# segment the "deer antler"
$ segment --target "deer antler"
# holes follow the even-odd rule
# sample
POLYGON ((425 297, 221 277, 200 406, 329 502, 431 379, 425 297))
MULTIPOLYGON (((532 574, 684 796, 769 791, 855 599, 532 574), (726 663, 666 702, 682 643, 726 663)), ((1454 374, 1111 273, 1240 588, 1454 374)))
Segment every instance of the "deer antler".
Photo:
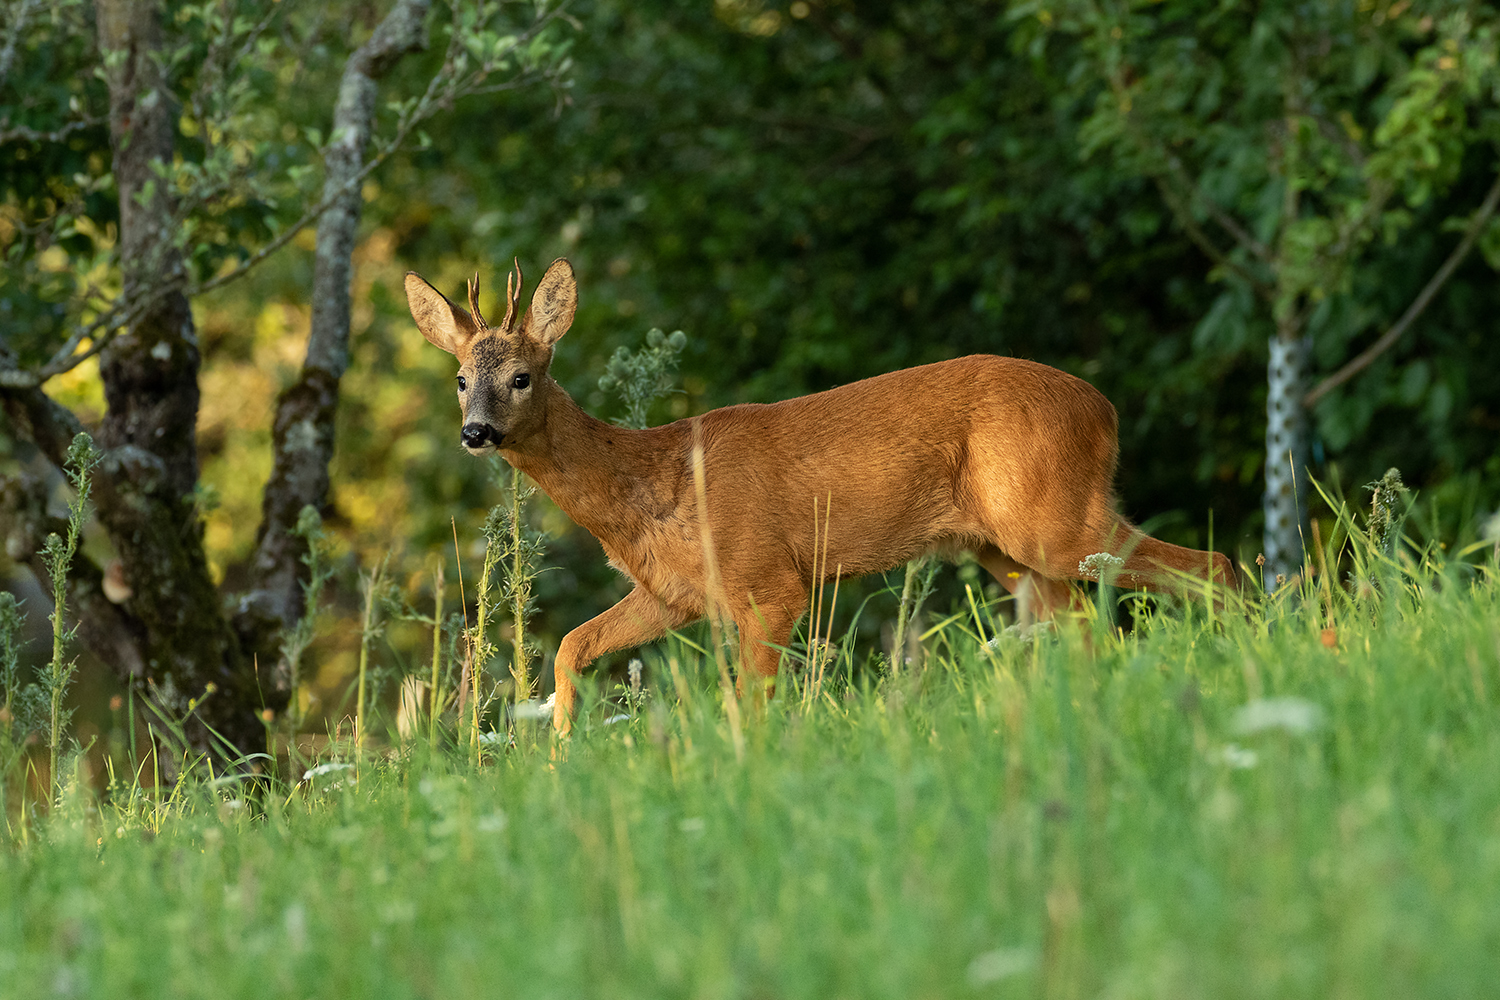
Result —
POLYGON ((517 315, 519 301, 522 292, 523 278, 518 258, 513 258, 513 270, 507 277, 507 308, 505 317, 501 328, 507 332, 511 332, 513 322, 517 315))
POLYGON ((478 297, 479 275, 477 271, 475 275, 468 283, 468 297, 470 312, 481 329, 485 329, 488 325, 484 319, 480 310, 478 297))

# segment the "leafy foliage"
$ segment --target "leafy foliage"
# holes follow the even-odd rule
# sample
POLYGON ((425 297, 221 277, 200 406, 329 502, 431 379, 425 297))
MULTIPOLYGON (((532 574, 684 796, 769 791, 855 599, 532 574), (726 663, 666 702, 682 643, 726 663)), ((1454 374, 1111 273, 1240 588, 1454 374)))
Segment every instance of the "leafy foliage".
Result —
MULTIPOLYGON (((578 319, 552 369, 591 413, 618 413, 600 378, 643 326, 694 331, 679 357, 683 389, 655 412, 670 419, 728 402, 779 399, 904 366, 981 350, 1032 357, 1090 379, 1121 411, 1121 504, 1155 533, 1187 545, 1258 551, 1264 351, 1278 312, 1254 283, 1274 280, 1268 266, 1215 221, 1213 204, 1280 260, 1277 287, 1319 337, 1315 366, 1329 372, 1398 316, 1451 249, 1494 176, 1493 13, 1480 3, 1225 6, 1198 0, 1129 6, 907 0, 886 5, 576 1, 545 44, 556 88, 459 95, 362 181, 364 216, 353 284, 352 366, 343 380, 332 493, 322 514, 330 537, 365 566, 392 549, 392 578, 409 582, 459 534, 464 561, 482 557, 481 525, 496 499, 489 469, 452 449, 451 361, 414 336, 400 289, 403 272, 417 268, 450 289, 487 262, 572 259, 583 291, 578 319), (1200 250, 1183 220, 1213 234, 1248 280, 1200 250), (1307 88, 1296 128, 1286 125, 1284 83, 1296 77, 1307 88), (1282 225, 1287 164, 1297 170, 1299 212, 1282 225)), ((1500 342, 1499 227, 1492 222, 1416 327, 1360 377, 1318 404, 1319 478, 1360 484, 1398 465, 1445 520, 1432 531, 1461 544, 1500 499, 1500 342)), ((194 280, 205 282, 289 232, 316 186, 332 69, 369 26, 369 11, 338 6, 288 9, 267 29, 196 6, 182 28, 195 47, 174 72, 191 122, 234 122, 267 187, 215 201, 195 235, 194 280), (223 40, 260 31, 241 65, 223 63, 223 40)), ((14 66, 31 84, 3 89, 12 123, 49 131, 80 122, 64 142, 0 142, 5 218, 25 221, 0 237, 22 267, 0 276, 8 348, 42 364, 83 309, 76 276, 105 248, 116 209, 107 193, 65 187, 107 173, 103 91, 90 73, 86 9, 62 4, 57 22, 34 22, 14 66), (54 238, 48 199, 80 208, 80 234, 54 238), (69 255, 64 271, 45 271, 41 232, 69 255)), ((206 290, 194 302, 205 363, 199 437, 202 477, 223 499, 205 518, 205 544, 217 579, 233 591, 252 552, 271 439, 263 417, 295 376, 310 317, 305 280, 316 262, 307 238, 293 239, 238 282, 206 290)), ((535 577, 532 637, 543 651, 624 592, 591 539, 543 500, 523 518, 548 536, 550 571, 535 577)), ((315 670, 305 679, 322 690, 353 676, 358 634, 351 563, 336 560, 315 670)), ((432 51, 397 67, 390 91, 410 102, 447 58, 454 16, 442 7, 432 16, 432 51)), ((50 381, 46 389, 90 419, 105 403, 87 364, 50 381)), ((516 21, 462 56, 471 70, 527 23, 518 7, 516 21)), ((406 652, 431 638, 414 623, 391 622, 389 643, 406 652)), ((181 138, 185 164, 214 159, 204 130, 181 138)), ((385 137, 403 120, 400 106, 382 109, 385 137)), ((936 603, 956 596, 943 575, 936 603)), ((450 566, 447 607, 459 600, 450 566)))

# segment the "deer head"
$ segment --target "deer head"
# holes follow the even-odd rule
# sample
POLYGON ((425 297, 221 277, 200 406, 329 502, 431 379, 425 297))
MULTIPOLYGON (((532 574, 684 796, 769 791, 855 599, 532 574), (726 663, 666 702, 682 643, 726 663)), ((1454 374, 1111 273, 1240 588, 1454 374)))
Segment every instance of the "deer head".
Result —
POLYGON ((507 310, 501 325, 490 327, 478 309, 478 274, 468 284, 469 310, 454 304, 413 271, 406 275, 405 286, 410 310, 425 339, 458 358, 457 392, 462 412, 461 443, 473 455, 485 454, 501 447, 512 448, 537 432, 545 424, 546 400, 552 391, 561 391, 548 375, 554 344, 568 331, 576 311, 577 293, 573 270, 567 259, 558 259, 548 267, 524 316, 516 313, 523 285, 518 262, 507 279, 507 310))

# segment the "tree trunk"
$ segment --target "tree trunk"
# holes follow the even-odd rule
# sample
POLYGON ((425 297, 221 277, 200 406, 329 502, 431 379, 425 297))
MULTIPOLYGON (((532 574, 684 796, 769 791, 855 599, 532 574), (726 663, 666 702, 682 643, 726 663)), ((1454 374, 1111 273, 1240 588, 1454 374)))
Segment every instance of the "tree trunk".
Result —
POLYGON ((426 46, 425 20, 431 0, 401 0, 345 65, 326 156, 325 197, 334 200, 317 227, 311 328, 306 358, 298 380, 279 397, 273 428, 273 469, 264 491, 262 520, 251 565, 252 583, 236 617, 241 636, 259 650, 263 662, 278 664, 271 681, 281 703, 289 694, 290 672, 271 643, 302 617, 305 541, 291 533, 301 510, 308 505, 321 509, 327 500, 340 379, 347 366, 349 353, 351 260, 361 214, 362 194, 357 183, 374 122, 379 80, 406 54, 426 46))
POLYGON ((126 298, 136 301, 152 294, 156 301, 100 354, 100 371, 108 407, 97 436, 106 456, 97 474, 97 513, 122 562, 130 594, 123 607, 140 626, 140 652, 149 691, 172 715, 182 712, 188 700, 212 691, 190 726, 190 737, 202 748, 210 743, 205 724, 243 748, 262 732, 257 718, 254 680, 222 612, 202 545, 202 525, 192 498, 198 474, 195 436, 200 358, 189 303, 181 293, 158 294, 162 283, 182 274, 183 260, 172 240, 175 231, 174 206, 168 187, 156 179, 152 165, 171 162, 176 108, 156 66, 162 46, 158 5, 150 0, 96 0, 100 50, 108 68, 111 143, 120 210, 120 247, 126 298))
POLYGON ((1307 413, 1303 400, 1311 340, 1294 336, 1271 338, 1268 383, 1264 511, 1265 517, 1263 582, 1268 593, 1300 571, 1303 564, 1304 527, 1307 517, 1307 500, 1310 487, 1307 475, 1308 435, 1307 413))
MULTIPOLYGON (((318 229, 312 331, 301 379, 280 399, 274 427, 275 455, 249 591, 231 622, 209 572, 194 494, 199 474, 196 447, 200 356, 188 300, 177 290, 185 269, 172 190, 155 172, 172 160, 177 109, 158 69, 164 44, 157 0, 95 0, 99 45, 109 87, 111 144, 120 215, 120 250, 125 302, 148 305, 99 355, 107 412, 95 437, 105 456, 95 473, 96 513, 123 564, 123 588, 105 596, 102 573, 80 554, 70 575, 70 607, 88 618, 81 635, 126 683, 139 684, 170 716, 184 717, 189 699, 201 699, 186 733, 196 747, 218 753, 210 729, 242 750, 254 749, 265 736, 258 710, 283 707, 291 691, 257 675, 253 653, 267 666, 275 662, 280 633, 301 618, 300 558, 306 546, 288 532, 304 505, 322 506, 326 498, 339 383, 348 359, 351 256, 362 206, 358 182, 374 119, 378 81, 404 54, 426 46, 424 23, 431 0, 400 0, 346 66, 333 124, 325 194, 337 197, 318 229)), ((0 389, 0 405, 19 437, 30 441, 59 469, 80 422, 37 387, 0 389)), ((0 529, 13 556, 40 571, 35 552, 41 537, 55 526, 35 485, 18 478, 0 482, 0 529)))

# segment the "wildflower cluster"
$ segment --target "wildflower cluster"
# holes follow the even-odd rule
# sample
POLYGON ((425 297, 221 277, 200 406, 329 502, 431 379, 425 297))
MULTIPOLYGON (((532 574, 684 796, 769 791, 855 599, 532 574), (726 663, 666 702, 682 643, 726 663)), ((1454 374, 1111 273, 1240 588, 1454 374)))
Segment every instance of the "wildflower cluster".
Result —
POLYGON ((1082 578, 1108 582, 1123 566, 1124 562, 1123 558, 1107 553, 1102 552, 1089 555, 1079 562, 1078 571, 1082 578))

